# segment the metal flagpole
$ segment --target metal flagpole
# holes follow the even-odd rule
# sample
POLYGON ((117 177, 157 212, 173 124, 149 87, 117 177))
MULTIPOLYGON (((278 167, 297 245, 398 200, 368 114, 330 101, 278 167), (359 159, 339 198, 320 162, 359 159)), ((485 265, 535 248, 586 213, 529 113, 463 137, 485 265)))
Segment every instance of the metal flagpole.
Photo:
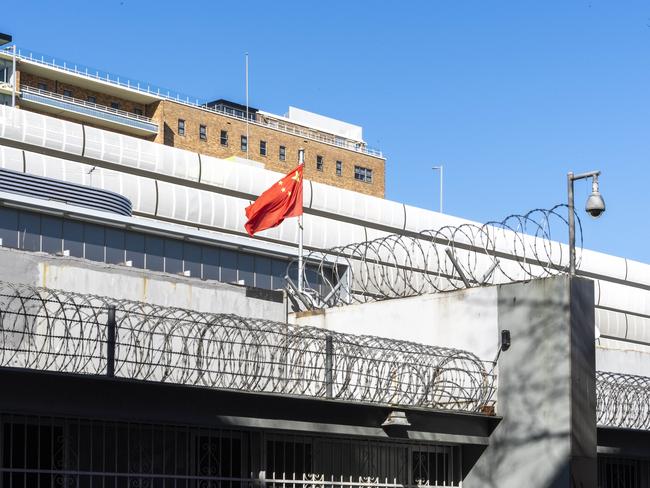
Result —
POLYGON ((249 135, 249 56, 247 51, 245 54, 245 69, 246 73, 245 75, 246 107, 246 158, 249 159, 249 148, 250 144, 249 135))
MULTIPOLYGON (((304 233, 303 220, 303 214, 301 214, 298 221, 299 229, 299 247, 298 251, 299 255, 298 260, 298 290, 301 294, 303 291, 303 276, 304 272, 303 251, 303 237, 304 233)), ((299 165, 304 165, 304 149, 300 148, 298 153, 299 155, 299 165)), ((304 171, 303 173, 303 180, 304 178, 304 171)), ((303 181, 300 182, 303 184, 303 181)))

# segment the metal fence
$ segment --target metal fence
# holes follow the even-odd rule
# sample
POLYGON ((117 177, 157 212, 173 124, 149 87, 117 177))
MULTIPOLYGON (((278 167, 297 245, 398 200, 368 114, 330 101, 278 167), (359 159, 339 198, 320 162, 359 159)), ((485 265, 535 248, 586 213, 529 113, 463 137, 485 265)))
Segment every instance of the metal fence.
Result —
POLYGON ((475 412, 489 412, 494 402, 495 378, 491 368, 470 352, 369 336, 358 336, 232 315, 205 313, 126 300, 112 299, 0 282, 0 366, 89 374, 106 374, 133 379, 288 395, 300 395, 341 400, 475 412))
POLYGON ((460 486, 462 477, 461 448, 457 446, 398 440, 382 441, 312 435, 296 435, 250 430, 135 422, 119 422, 95 419, 14 415, 0 413, 0 488, 62 487, 161 488, 252 488, 394 488, 460 486))
POLYGON ((647 430, 650 430, 650 377, 599 371, 596 375, 597 395, 597 422, 599 426, 647 430))
MULTIPOLYGON (((317 264, 317 277, 313 272, 304 276, 305 286, 303 292, 298 292, 298 287, 289 279, 287 288, 301 308, 312 309, 325 308, 353 303, 406 297, 481 285, 523 281, 566 273, 569 265, 568 247, 560 242, 568 233, 567 205, 558 205, 550 209, 535 209, 523 215, 512 215, 499 222, 489 222, 482 225, 464 224, 423 231, 415 235, 392 234, 372 240, 325 250, 312 251, 305 256, 306 260, 317 264)), ((576 214, 577 244, 582 248, 582 236, 580 220, 576 214)))

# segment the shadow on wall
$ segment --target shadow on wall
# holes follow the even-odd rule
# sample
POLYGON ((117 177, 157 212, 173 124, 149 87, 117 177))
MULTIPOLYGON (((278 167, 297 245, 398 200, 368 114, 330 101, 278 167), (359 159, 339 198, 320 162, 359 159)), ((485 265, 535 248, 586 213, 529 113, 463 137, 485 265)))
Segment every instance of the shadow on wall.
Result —
POLYGON ((163 130, 163 143, 166 145, 170 146, 174 146, 175 142, 175 135, 173 131, 169 125, 165 122, 164 121, 163 130))
MULTIPOLYGON (((571 480, 572 462, 577 464, 573 469, 580 469, 581 459, 571 458, 572 418, 571 391, 572 387, 570 309, 568 289, 569 280, 552 278, 523 284, 501 286, 499 294, 499 328, 511 330, 512 340, 511 348, 500 356, 498 379, 498 414, 504 418, 491 436, 489 446, 466 478, 464 486, 472 487, 506 488, 524 485, 531 488, 581 486, 580 480, 571 480)), ((580 359, 590 356, 587 350, 580 353, 580 359)), ((585 459, 585 471, 590 469, 590 459, 585 459)), ((579 429, 589 429, 590 422, 586 421, 579 429)), ((589 360, 579 366, 587 368, 589 360)), ((579 410, 589 411, 579 404, 579 410)), ((595 411, 593 424, 595 436, 595 411)), ((588 432, 583 438, 589 439, 588 432)))

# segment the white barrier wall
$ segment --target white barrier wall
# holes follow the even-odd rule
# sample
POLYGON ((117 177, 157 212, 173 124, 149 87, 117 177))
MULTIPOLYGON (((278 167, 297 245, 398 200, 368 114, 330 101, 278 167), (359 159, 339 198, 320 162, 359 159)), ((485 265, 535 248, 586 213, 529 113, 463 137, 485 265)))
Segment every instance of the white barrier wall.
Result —
MULTIPOLYGON (((2 106, 0 110, 0 167, 47 176, 115 191, 131 199, 136 213, 144 216, 161 218, 199 228, 225 231, 243 235, 244 207, 280 177, 279 173, 215 158, 34 113, 2 106)), ((448 225, 455 226, 469 222, 462 219, 317 183, 306 181, 304 194, 305 214, 305 246, 315 249, 329 248, 384 236, 390 233, 415 233, 448 225)), ((586 250, 582 254, 580 272, 596 281, 597 325, 602 336, 628 341, 650 343, 650 265, 586 250)), ((259 234, 262 238, 297 245, 298 231, 296 219, 289 219, 283 225, 259 234)), ((507 238, 499 241, 499 250, 508 253, 507 238)), ((503 268, 517 269, 516 263, 503 261, 503 268)), ((567 249, 557 246, 565 257, 567 249)))

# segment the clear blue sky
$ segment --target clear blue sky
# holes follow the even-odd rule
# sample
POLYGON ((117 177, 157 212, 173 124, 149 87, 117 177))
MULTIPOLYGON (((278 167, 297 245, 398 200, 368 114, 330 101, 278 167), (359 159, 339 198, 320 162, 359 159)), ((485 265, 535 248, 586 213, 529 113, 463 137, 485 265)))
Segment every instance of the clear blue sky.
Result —
MULTIPOLYGON (((19 46, 191 94, 202 99, 225 98, 244 101, 244 52, 250 52, 250 104, 281 115, 292 105, 364 126, 365 140, 387 154, 387 198, 426 208, 438 209, 438 176, 429 168, 442 163, 445 167, 445 212, 483 222, 539 207, 548 207, 566 200, 566 171, 602 170, 601 187, 609 211, 598 221, 583 216, 586 247, 647 262, 650 256, 650 1, 581 0, 439 1, 343 1, 155 2, 130 0, 49 2, 22 0, 13 13, 0 20, 0 31, 11 33, 19 46)), ((577 184, 577 203, 582 206, 590 188, 585 182, 577 184)))

